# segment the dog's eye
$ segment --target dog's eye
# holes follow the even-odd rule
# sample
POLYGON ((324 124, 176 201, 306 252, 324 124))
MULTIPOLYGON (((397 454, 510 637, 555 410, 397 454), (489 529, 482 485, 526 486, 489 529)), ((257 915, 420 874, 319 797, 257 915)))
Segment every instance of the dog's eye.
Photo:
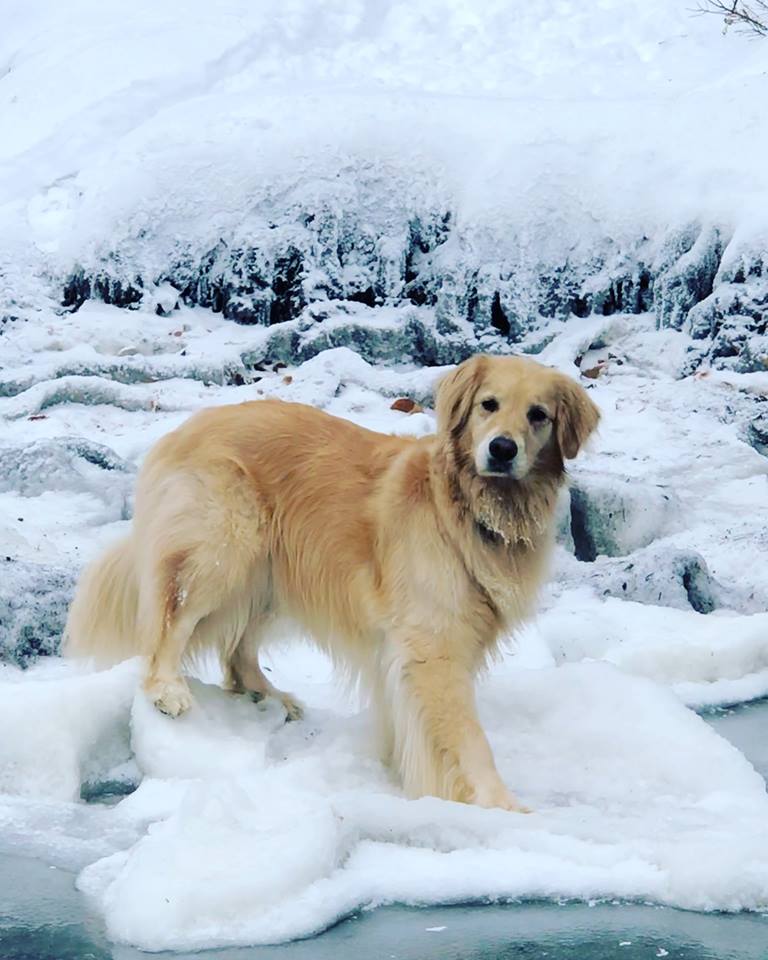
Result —
POLYGON ((498 401, 494 398, 489 398, 482 401, 481 405, 483 409, 489 412, 493 412, 498 410, 499 406, 498 401))
POLYGON ((546 410, 539 406, 534 406, 529 409, 527 416, 530 423, 534 425, 539 425, 548 420, 548 415, 546 410))

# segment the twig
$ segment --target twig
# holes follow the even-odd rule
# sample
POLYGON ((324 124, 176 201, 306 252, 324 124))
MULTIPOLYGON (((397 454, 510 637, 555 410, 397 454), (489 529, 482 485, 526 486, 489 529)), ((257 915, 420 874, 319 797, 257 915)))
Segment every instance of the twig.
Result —
POLYGON ((703 0, 696 9, 697 14, 714 14, 723 18, 724 24, 724 32, 733 25, 738 30, 762 37, 768 36, 768 4, 767 0, 710 0, 703 0))

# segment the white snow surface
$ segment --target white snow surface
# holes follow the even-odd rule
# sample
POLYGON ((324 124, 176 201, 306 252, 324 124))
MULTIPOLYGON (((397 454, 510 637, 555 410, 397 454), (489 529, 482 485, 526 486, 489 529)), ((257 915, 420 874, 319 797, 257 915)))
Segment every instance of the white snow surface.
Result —
MULTIPOLYGON (((535 897, 637 899, 702 910, 768 909, 768 802, 763 781, 746 759, 688 707, 747 700, 768 693, 768 614, 721 609, 709 614, 605 596, 585 579, 594 564, 578 563, 561 548, 536 621, 514 638, 479 689, 480 711, 505 780, 535 812, 526 816, 477 809, 428 798, 409 803, 376 757, 367 709, 334 678, 329 664, 299 638, 273 648, 266 663, 276 684, 296 693, 309 706, 305 720, 287 725, 278 703, 255 704, 219 690, 213 669, 192 682, 196 703, 190 714, 174 722, 154 711, 138 688, 137 660, 98 674, 54 659, 22 671, 7 665, 0 672, 0 740, 0 844, 80 870, 78 885, 102 908, 111 938, 152 950, 274 942, 313 934, 356 908, 391 902, 427 904, 535 897), (111 807, 78 801, 80 785, 123 779, 141 781, 137 790, 111 807)), ((267 331, 236 326, 207 311, 183 309, 168 317, 89 304, 53 330, 34 325, 9 331, 6 356, 33 385, 16 396, 0 398, 0 443, 7 446, 72 435, 104 443, 136 466, 154 441, 199 407, 271 395, 310 403, 375 429, 423 434, 435 427, 431 409, 409 416, 389 409, 394 396, 428 397, 441 370, 372 367, 347 348, 328 350, 295 369, 267 370, 257 382, 228 387, 189 378, 202 362, 223 365, 258 343, 267 331), (68 400, 54 371, 61 353, 76 351, 114 361, 129 348, 131 360, 159 379, 123 384, 92 376, 85 391, 68 400), (93 393, 92 380, 113 394, 93 393)), ((540 357, 578 377, 573 358, 597 339, 614 358, 589 389, 605 415, 599 434, 573 468, 576 483, 661 486, 677 505, 670 516, 649 512, 649 537, 640 537, 643 513, 630 518, 635 538, 659 548, 697 550, 721 584, 757 598, 768 596, 766 460, 740 438, 738 411, 750 401, 750 376, 676 378, 686 336, 643 328, 641 317, 573 320, 540 357)), ((9 489, 0 496, 0 528, 10 531, 17 556, 66 566, 79 565, 127 526, 96 492, 81 493, 58 481, 34 497, 9 489)))

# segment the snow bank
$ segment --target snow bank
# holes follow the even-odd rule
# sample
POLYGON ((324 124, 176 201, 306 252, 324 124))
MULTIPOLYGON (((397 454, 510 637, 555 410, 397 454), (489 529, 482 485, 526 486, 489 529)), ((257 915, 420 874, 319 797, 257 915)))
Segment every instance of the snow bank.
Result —
POLYGON ((480 709, 504 777, 536 811, 527 817, 428 799, 406 802, 377 760, 366 714, 342 720, 324 706, 341 695, 302 677, 307 671, 317 677, 315 660, 296 651, 276 658, 276 671, 296 670, 299 690, 310 705, 307 720, 284 725, 278 704, 258 705, 195 682, 196 706, 177 722, 156 713, 139 690, 133 664, 84 678, 61 668, 57 679, 7 679, 3 684, 3 724, 19 729, 30 712, 49 715, 42 734, 2 760, 4 791, 49 796, 47 824, 33 808, 22 813, 7 796, 0 805, 0 820, 16 808, 15 825, 35 822, 35 836, 27 845, 80 863, 91 853, 77 883, 103 910, 111 938, 149 950, 186 949, 281 941, 318 932, 356 908, 391 902, 429 904, 523 898, 638 899, 703 910, 765 909, 768 904, 768 842, 761 827, 768 812, 764 783, 739 752, 660 686, 606 664, 582 663, 527 669, 508 657, 480 689, 480 709), (124 758, 129 734, 135 762, 145 777, 140 789, 87 824, 102 844, 102 853, 77 843, 82 824, 65 801, 77 793, 77 764, 89 742, 120 743, 102 766, 124 758), (88 715, 72 713, 87 695, 88 715))

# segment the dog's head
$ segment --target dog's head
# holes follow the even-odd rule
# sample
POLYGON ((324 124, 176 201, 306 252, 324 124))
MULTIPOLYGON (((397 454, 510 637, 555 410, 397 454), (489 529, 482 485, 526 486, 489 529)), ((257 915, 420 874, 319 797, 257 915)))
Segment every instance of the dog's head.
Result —
POLYGON ((523 480, 534 467, 557 464, 562 468, 562 459, 573 459, 598 424, 600 412, 584 389, 568 377, 527 358, 477 355, 461 364, 440 382, 437 395, 438 430, 447 437, 460 463, 480 476, 523 480))

